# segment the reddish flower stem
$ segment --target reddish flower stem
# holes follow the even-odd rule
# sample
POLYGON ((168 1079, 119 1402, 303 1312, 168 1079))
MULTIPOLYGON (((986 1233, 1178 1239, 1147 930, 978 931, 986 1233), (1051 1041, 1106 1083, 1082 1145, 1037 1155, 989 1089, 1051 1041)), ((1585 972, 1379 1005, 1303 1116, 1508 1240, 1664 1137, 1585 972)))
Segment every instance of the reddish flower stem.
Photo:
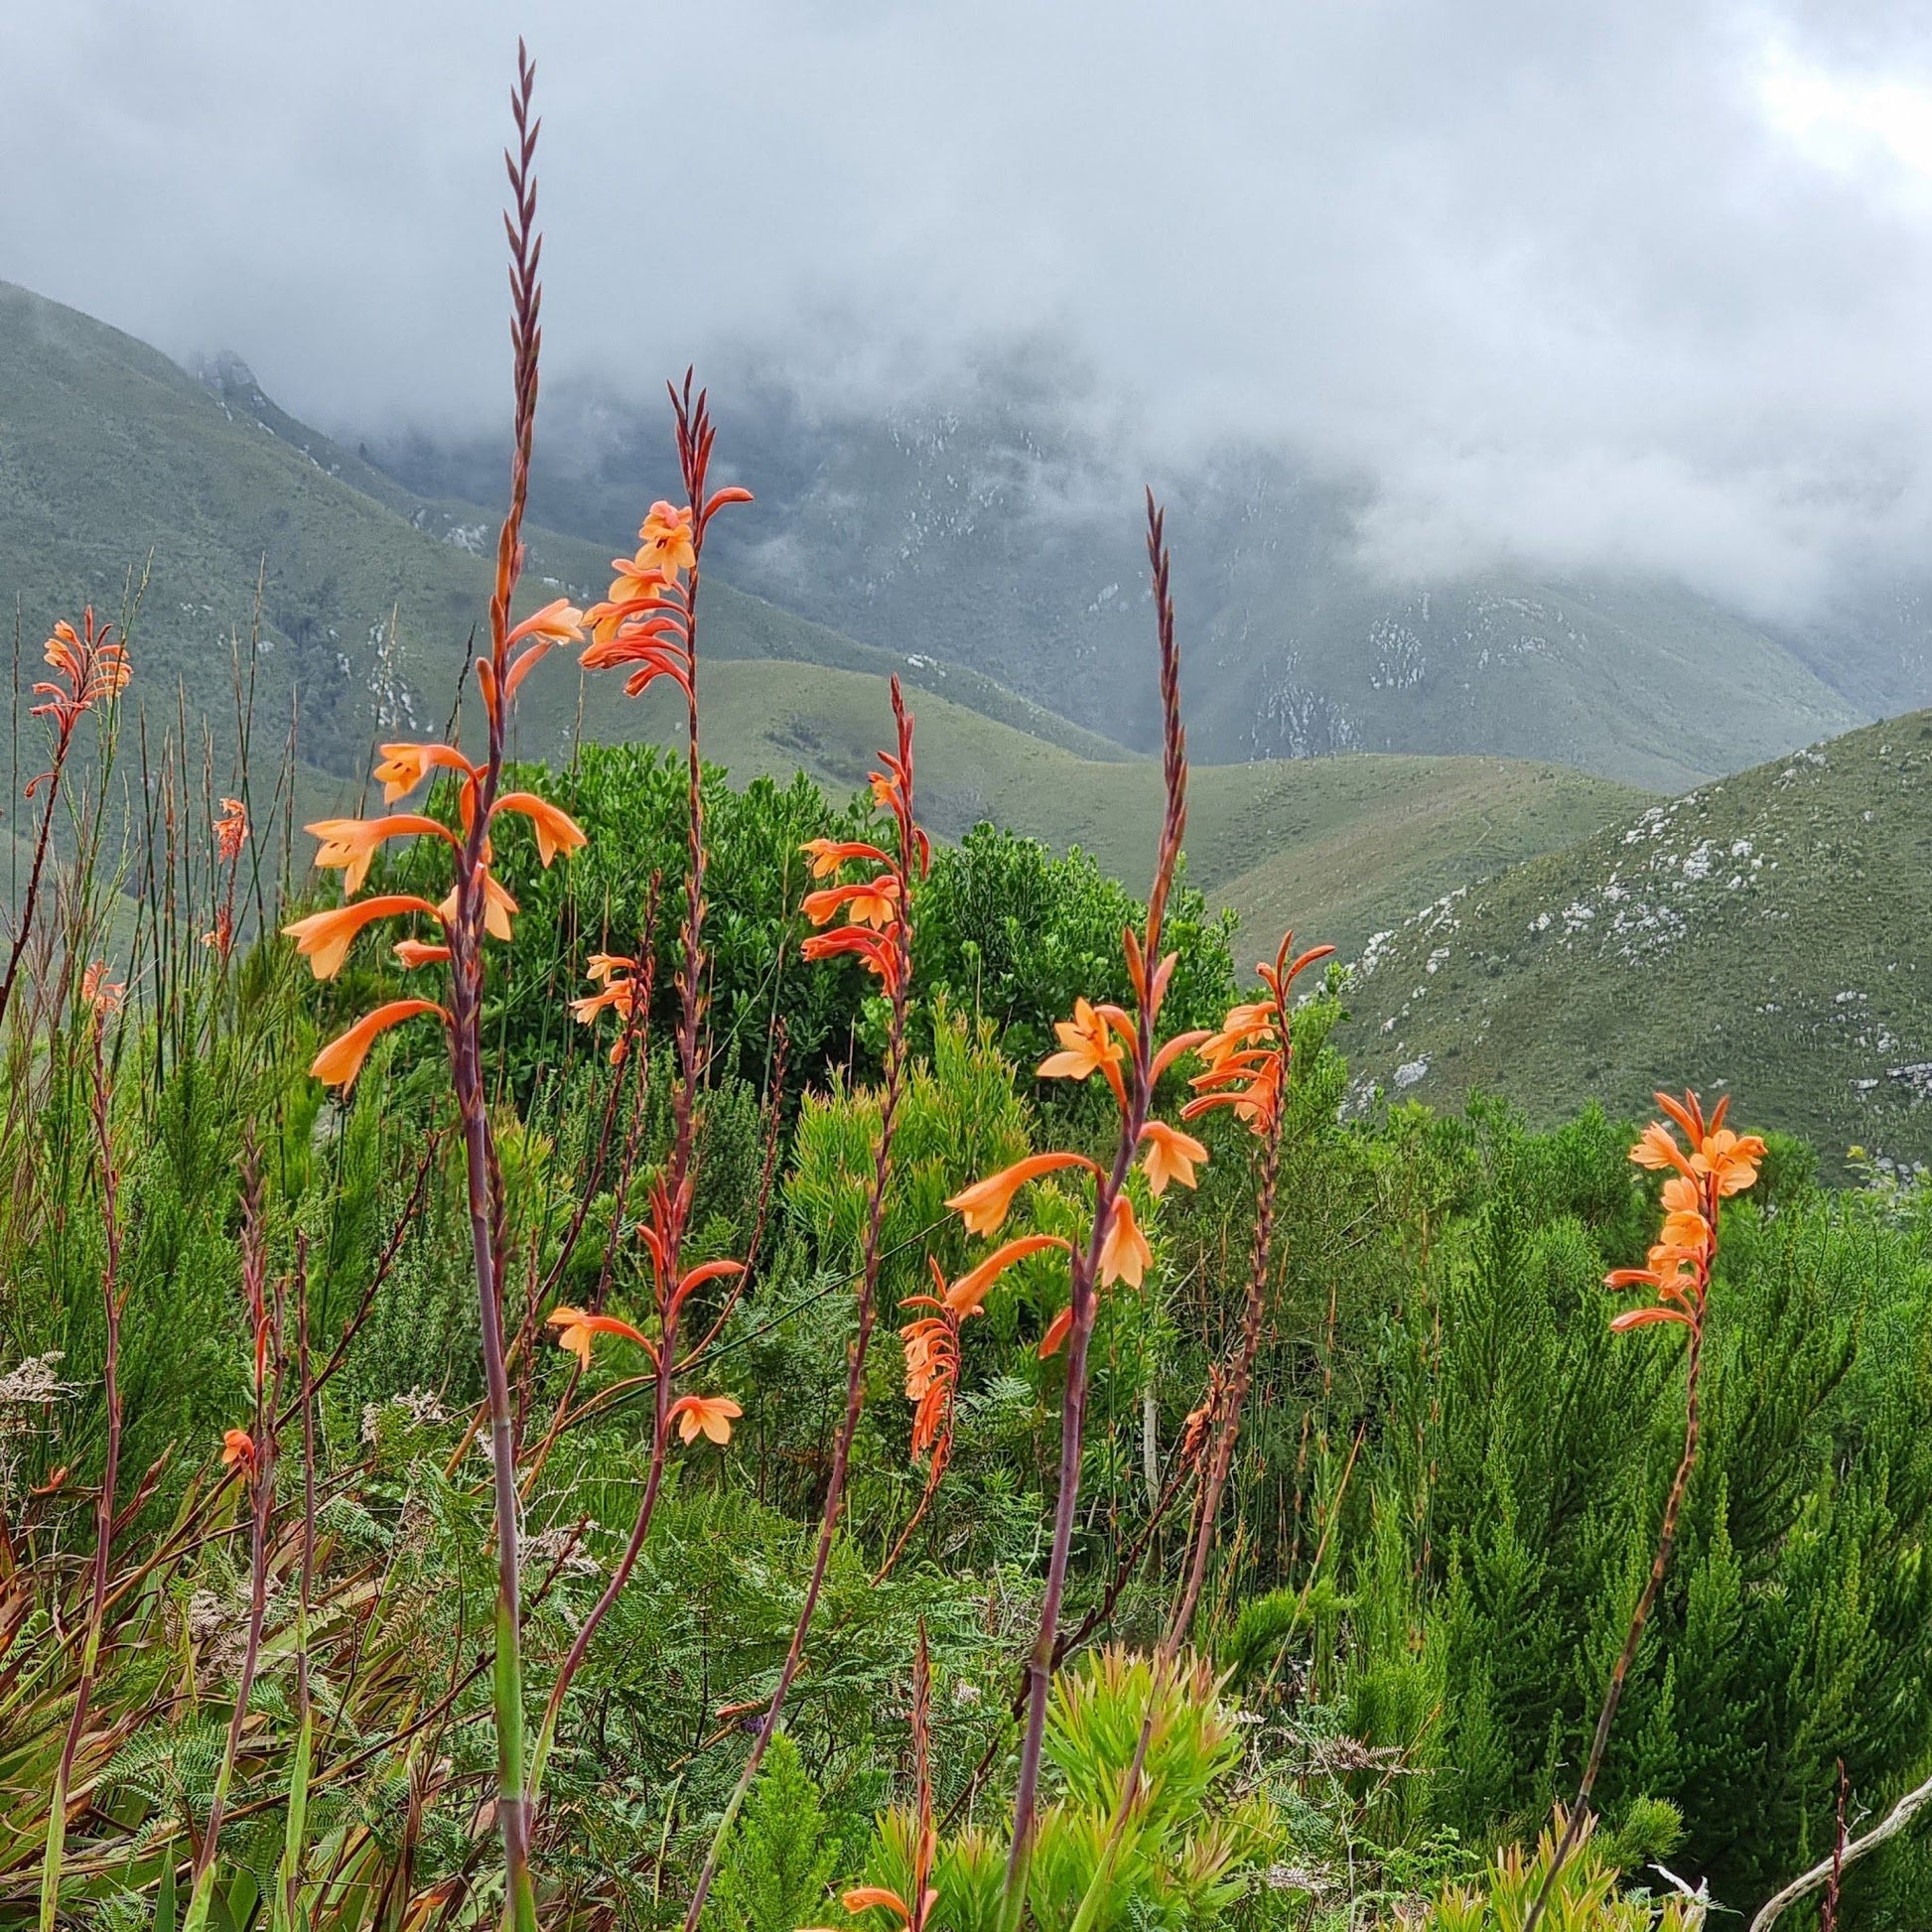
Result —
POLYGON ((1681 1456, 1670 1487, 1650 1573, 1634 1610, 1610 1678, 1576 1800, 1535 1902, 1525 1923, 1524 1932, 1537 1932, 1559 1877, 1587 1826, 1588 1802, 1598 1774, 1625 1684, 1669 1564, 1681 1505, 1695 1464, 1700 1435, 1699 1397, 1703 1347, 1705 1298, 1717 1249, 1719 1202, 1714 1176, 1702 1182, 1705 1212, 1712 1238, 1698 1281, 1695 1318, 1691 1319, 1686 1382, 1686 1426, 1681 1456))
POLYGON ((452 1074, 464 1148, 489 1432, 498 1586, 495 1613, 494 1711, 497 1739, 497 1820, 504 1852, 510 1932, 537 1932, 529 1852, 529 1805, 524 1773, 519 1579, 520 1541, 513 1424, 502 1321, 503 1209, 486 1108, 482 1033, 487 836, 504 760, 510 610, 523 561, 521 537, 537 397, 540 303, 533 163, 538 124, 530 113, 535 69, 520 42, 518 83, 511 96, 518 146, 505 157, 513 207, 505 216, 511 247, 514 427, 509 505, 498 538, 490 615, 492 691, 486 689, 487 755, 476 779, 468 825, 457 868, 455 916, 449 925, 452 1074))
MULTIPOLYGON (((662 1256, 662 1316, 655 1363, 651 1449, 643 1493, 629 1538, 605 1588, 579 1628, 553 1682, 532 1762, 530 1789, 535 1798, 569 1687, 587 1656, 592 1639, 626 1585, 643 1548, 661 1488, 670 1441, 680 1304, 675 1293, 694 1179, 696 1092, 701 1075, 701 1035, 705 1010, 703 936, 706 862, 697 668, 699 588, 707 515, 706 482, 713 435, 704 391, 692 395, 692 372, 687 368, 682 391, 671 388, 681 471, 691 514, 692 563, 679 590, 687 663, 687 895, 678 974, 679 1016, 675 1035, 678 1077, 673 1096, 673 1144, 663 1175, 654 1185, 654 1226, 662 1256)), ((647 1002, 649 978, 639 996, 647 1002)))
POLYGON ((777 1727, 788 1693, 799 1668, 824 1582, 840 1518, 851 1451, 864 1403, 864 1371, 875 1323, 885 1211, 892 1173, 893 1145, 903 1085, 911 973, 910 900, 916 857, 912 787, 912 724, 896 675, 891 686, 903 783, 897 809, 898 840, 893 863, 899 914, 891 927, 895 971, 891 983, 891 1007, 880 1119, 859 1283, 857 1331, 849 1347, 845 1412, 829 1471, 812 1572, 777 1684, 714 1838, 685 1914, 684 1932, 695 1932, 717 1871, 730 1831, 777 1727))
MULTIPOLYGON (((1132 1080, 1112 1167, 1097 1188, 1094 1218, 1086 1247, 1073 1253, 1070 1270, 1070 1324, 1054 1526, 1038 1629, 1028 1670, 1028 1707, 1016 1792, 1014 1825, 1000 1915, 1000 1932, 1017 1932, 1024 1912, 1036 1825, 1038 1783, 1045 1718, 1078 1496, 1088 1378, 1088 1349, 1096 1309, 1095 1284, 1103 1242, 1150 1113, 1156 1009, 1145 996, 1137 1009, 1132 1080)), ((1163 515, 1149 489, 1147 500, 1149 554, 1159 635, 1166 803, 1141 954, 1151 993, 1158 969, 1163 920, 1185 826, 1186 761, 1179 710, 1178 657, 1163 515)))
MULTIPOLYGON (((67 1796, 95 1682, 107 1605, 110 1553, 115 1527, 115 1491, 123 1422, 118 1366, 123 1298, 119 1283, 121 1236, 118 1208, 118 1176, 110 1129, 110 1094, 103 1041, 104 1016, 96 1010, 88 1015, 91 1032, 91 1115, 101 1164, 102 1215, 106 1249, 102 1291, 106 1335, 103 1373, 107 1431, 104 1470, 96 1507, 96 1545, 92 1563, 88 1614, 75 1702, 58 1762, 50 1805, 49 1840, 44 1859, 41 1909, 42 1932, 52 1932, 58 1913, 58 1893, 66 1827, 67 1796)), ((22 929, 31 910, 33 892, 31 885, 22 929)))
MULTIPOLYGON (((225 1743, 194 1870, 192 1895, 186 1922, 187 1932, 196 1932, 208 1916, 220 1829, 258 1666, 266 1603, 269 1538, 275 1491, 277 1388, 269 1381, 268 1368, 274 1324, 269 1311, 259 1176, 251 1147, 244 1152, 242 1261, 244 1294, 252 1317, 255 1373, 252 1445, 245 1464, 250 1478, 250 1595, 248 1627, 225 1743)), ((280 1348, 275 1347, 278 1380, 280 1348)))

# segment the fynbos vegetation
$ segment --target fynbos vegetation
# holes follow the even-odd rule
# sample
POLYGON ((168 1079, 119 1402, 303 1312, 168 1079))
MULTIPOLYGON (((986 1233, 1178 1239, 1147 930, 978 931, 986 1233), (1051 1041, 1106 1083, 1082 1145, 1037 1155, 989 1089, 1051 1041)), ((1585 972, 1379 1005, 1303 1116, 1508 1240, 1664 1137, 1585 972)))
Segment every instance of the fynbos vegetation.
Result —
POLYGON ((1250 986, 1186 874, 1185 643, 1163 509, 1145 504, 1161 776, 1140 900, 1093 866, 982 825, 949 847, 922 828, 915 718, 896 677, 868 789, 849 802, 707 765, 701 702, 707 540, 750 491, 714 481, 714 417, 689 371, 668 393, 679 499, 650 503, 602 603, 522 595, 542 340, 533 68, 521 64, 509 156, 513 457, 486 623, 446 736, 378 745, 379 812, 319 818, 298 850, 294 744, 264 784, 241 673, 231 743, 146 702, 137 614, 59 627, 32 708, 51 741, 0 982, 0 1924, 333 1932, 640 1927, 766 1932, 1339 1932, 1370 1928, 1685 1932, 1728 1914, 1902 1931, 1925 1923, 1932 1855, 1912 1824, 1932 1789, 1932 1222, 1916 1186, 1822 1187, 1809 1151, 1684 1093, 1638 1132, 1589 1109, 1541 1134, 1493 1097, 1450 1117, 1357 1093, 1332 1039, 1350 983, 1330 944, 1272 943, 1250 986), (511 758, 516 703, 566 660, 678 712, 675 753, 582 746, 556 770, 511 758))

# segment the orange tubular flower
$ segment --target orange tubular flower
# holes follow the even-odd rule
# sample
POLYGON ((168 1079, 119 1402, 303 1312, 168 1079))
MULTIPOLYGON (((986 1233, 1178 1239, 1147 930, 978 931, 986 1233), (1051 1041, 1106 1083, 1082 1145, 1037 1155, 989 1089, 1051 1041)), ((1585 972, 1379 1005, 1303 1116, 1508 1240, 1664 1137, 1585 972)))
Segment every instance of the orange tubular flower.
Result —
POLYGON ((649 1340, 631 1324, 617 1317, 587 1311, 571 1306, 558 1306, 546 1318, 546 1323, 558 1330, 556 1338, 559 1347, 576 1355, 584 1371, 590 1368, 595 1335, 610 1334, 634 1342, 655 1363, 657 1353, 649 1340))
POLYGON ((1062 1049, 1047 1056, 1035 1070, 1039 1077, 1085 1080, 1098 1070, 1105 1070, 1118 1093, 1121 1089, 1119 1067, 1125 1050, 1120 1040, 1115 1038, 1106 1010, 1096 1008, 1083 998, 1076 998, 1072 1021, 1056 1023, 1055 1030, 1062 1049))
MULTIPOLYGON (((512 938, 511 917, 519 911, 517 901, 486 868, 483 873, 484 891, 484 928, 488 936, 507 942, 512 938)), ((458 889, 453 886, 450 893, 435 911, 447 927, 455 925, 458 906, 458 889)))
POLYGON ((1190 1083, 1197 1095, 1180 1110, 1183 1120, 1197 1119, 1215 1107, 1227 1106, 1258 1135, 1267 1134, 1274 1125, 1293 1051, 1288 1013, 1289 992, 1295 978, 1308 967, 1334 953, 1329 944, 1311 948, 1289 961, 1293 934, 1285 935, 1272 966, 1265 961, 1257 968, 1269 997, 1230 1009, 1219 1032, 1200 1040, 1196 1050, 1207 1065, 1190 1083))
POLYGON ((862 861, 883 866, 891 863, 887 855, 877 846, 861 842, 840 842, 819 838, 804 843, 801 849, 812 858, 811 876, 816 879, 831 877, 845 862, 862 861))
MULTIPOLYGON (((915 1405, 910 1444, 914 1456, 931 1450, 946 1431, 959 1376, 959 1317, 948 1309, 942 1295, 918 1295, 906 1298, 900 1306, 931 1308, 935 1313, 915 1317, 898 1329, 905 1350, 905 1398, 915 1405)), ((943 1290, 943 1281, 934 1262, 934 1278, 943 1290)))
POLYGON ((378 919, 407 912, 423 912, 448 925, 448 916, 423 898, 406 895, 383 896, 316 913, 285 926, 282 932, 296 940, 299 954, 310 959, 313 974, 317 980, 332 980, 342 969, 352 941, 362 928, 378 919))
MULTIPOLYGON (((855 1914, 869 1909, 882 1908, 893 1912, 905 1927, 911 1924, 911 1912, 899 1894, 891 1888, 879 1886, 858 1886, 843 1892, 841 1901, 848 1913, 855 1914)), ((936 1889, 928 1888, 924 1897, 924 1910, 929 1913, 938 1896, 936 1889)))
POLYGON ((682 1276, 671 1298, 671 1307, 674 1311, 694 1290, 711 1281, 740 1275, 745 1272, 745 1263, 735 1260, 716 1260, 693 1268, 682 1276))
POLYGON ((1047 1173, 1076 1166, 1098 1174, 1096 1165, 1085 1157, 1064 1151, 1030 1156, 997 1173, 973 1183, 946 1201, 945 1205, 961 1214, 968 1234, 988 1238, 1002 1226, 1021 1186, 1047 1173))
POLYGON ((607 1009, 616 1009, 621 1018, 628 1019, 633 999, 633 990, 629 979, 619 978, 597 993, 578 998, 570 1003, 570 1010, 578 1024, 590 1024, 599 1013, 607 1009))
POLYGON ((810 934, 801 943, 800 956, 807 961, 815 961, 849 954, 856 957, 879 978, 888 994, 897 992, 898 983, 898 965, 897 951, 889 936, 858 927, 848 926, 810 934))
POLYGON ((519 791, 502 794, 492 809, 491 817, 506 811, 526 816, 531 820, 537 843, 540 863, 546 870, 559 853, 566 857, 588 843, 588 837, 571 817, 553 804, 532 793, 519 791))
POLYGON ((1688 1091, 1681 1102, 1660 1092, 1655 1098, 1690 1143, 1688 1153, 1664 1121, 1649 1123, 1630 1152, 1631 1163, 1652 1172, 1669 1171, 1662 1196, 1665 1217, 1658 1242, 1648 1251, 1645 1268, 1613 1270, 1604 1280, 1611 1289, 1641 1288, 1650 1291, 1658 1300, 1616 1315, 1609 1325, 1616 1331, 1669 1322, 1701 1330, 1712 1265, 1716 1255, 1720 1202, 1752 1186, 1766 1149, 1760 1137, 1738 1135, 1723 1126, 1729 1099, 1722 1101, 1707 1124, 1699 1098, 1688 1091))
POLYGON ((1130 1197, 1124 1191, 1117 1196, 1113 1213, 1099 1255, 1099 1281, 1104 1286, 1123 1280, 1136 1290, 1142 1286, 1146 1269, 1152 1266, 1152 1253, 1138 1223, 1130 1197))
POLYGON ((310 1073, 326 1084, 345 1088, 355 1080, 377 1035, 392 1027, 421 1014, 435 1013, 448 1024, 449 1016, 437 1002, 420 999, 406 999, 386 1003, 373 1010, 323 1048, 312 1064, 310 1073))
POLYGON ((80 717, 97 704, 116 698, 131 680, 132 666, 124 647, 112 640, 115 627, 111 622, 96 628, 91 605, 84 612, 80 631, 65 621, 58 621, 45 645, 45 660, 63 682, 35 682, 33 692, 46 701, 31 708, 32 716, 51 716, 64 743, 71 734, 80 717))
POLYGON ((384 785, 384 802, 392 804, 420 785, 432 769, 441 767, 456 770, 472 781, 478 776, 477 767, 452 747, 439 744, 396 743, 378 746, 379 760, 374 769, 373 776, 384 785))
MULTIPOLYGON (((694 514, 689 506, 676 506, 660 498, 652 504, 639 528, 640 546, 635 561, 645 569, 654 569, 674 584, 682 573, 694 569, 696 561, 692 527, 694 514)), ((748 491, 740 499, 750 500, 748 491)))
POLYGON ((427 943, 411 939, 396 941, 391 950, 404 969, 416 969, 428 964, 447 961, 451 955, 448 945, 427 943))
POLYGON ((230 1428, 224 1432, 221 1461, 224 1467, 233 1467, 238 1464, 252 1471, 256 1454, 254 1443, 248 1432, 239 1428, 230 1428))
POLYGON ((513 627, 505 639, 505 650, 525 645, 510 667, 505 680, 505 694, 512 696, 523 681, 550 650, 561 644, 581 640, 585 614, 562 598, 546 606, 513 627))
POLYGON ((898 917, 898 882, 889 874, 864 883, 845 885, 807 895, 801 904, 808 919, 816 926, 825 926, 843 909, 854 924, 886 929, 898 917))
POLYGON ((688 1446, 702 1433, 713 1444, 723 1446, 730 1442, 733 1422, 742 1416, 742 1407, 730 1396, 705 1397, 688 1395, 673 1403, 668 1416, 677 1422, 681 1442, 688 1446))
POLYGON ((454 834, 438 821, 416 814, 397 814, 370 820, 328 819, 307 824, 303 829, 322 841, 313 863, 320 869, 345 869, 344 892, 350 898, 360 890, 377 848, 392 837, 419 835, 439 837, 454 846, 459 843, 454 834))
POLYGON ((249 822, 243 800, 224 796, 221 801, 223 815, 214 822, 217 844, 217 854, 221 863, 230 864, 236 859, 249 834, 249 822))
POLYGON ((1191 1189, 1196 1186, 1195 1167, 1207 1161, 1207 1151, 1199 1141, 1157 1119, 1148 1121, 1141 1135, 1146 1151, 1143 1162, 1150 1191, 1158 1200, 1172 1180, 1191 1189))
POLYGON ((97 1018, 106 1016, 118 1010, 125 993, 125 983, 106 983, 107 967, 105 961, 93 961, 83 971, 81 987, 81 1000, 97 1018))
POLYGON ((948 1287, 944 1297, 945 1306, 956 1316, 963 1318, 978 1309, 995 1281, 1014 1264, 1029 1256, 1051 1248, 1071 1253, 1071 1243, 1058 1235, 1035 1234, 1011 1240, 993 1251, 965 1275, 948 1287))

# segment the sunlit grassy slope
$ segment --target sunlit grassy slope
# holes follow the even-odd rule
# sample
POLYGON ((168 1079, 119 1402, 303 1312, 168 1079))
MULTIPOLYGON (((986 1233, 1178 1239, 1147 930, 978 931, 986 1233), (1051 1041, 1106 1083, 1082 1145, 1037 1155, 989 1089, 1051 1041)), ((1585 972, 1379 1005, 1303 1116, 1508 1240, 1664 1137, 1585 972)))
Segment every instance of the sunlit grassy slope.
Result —
POLYGON ((1732 1092, 1740 1121, 1808 1134, 1836 1159, 1854 1144, 1901 1161, 1932 1160, 1932 711, 1853 732, 1632 815, 1570 849, 1526 862, 1413 921, 1379 949, 1352 997, 1355 1017, 1340 1035, 1359 1081, 1445 1103, 1476 1084, 1505 1092, 1548 1121, 1590 1098, 1635 1111, 1657 1085, 1732 1092))
MULTIPOLYGON (((1568 842, 1647 802, 1647 794, 1562 768, 1501 759, 1365 756, 1193 767, 1189 789, 1188 878, 1243 915, 1245 946, 1266 947, 1284 924, 1350 949, 1438 895, 1522 857, 1568 842)), ((920 811, 934 832, 951 837, 987 817, 1064 847, 1078 844, 1112 874, 1142 889, 1150 871, 1161 803, 1160 767, 1150 759, 1096 761, 1034 739, 929 691, 915 694, 920 811)), ((879 677, 777 662, 712 662, 701 678, 706 755, 742 777, 806 770, 834 789, 856 789, 890 732, 887 687, 879 677)), ((655 692, 629 718, 635 736, 678 742, 675 706, 655 692)))

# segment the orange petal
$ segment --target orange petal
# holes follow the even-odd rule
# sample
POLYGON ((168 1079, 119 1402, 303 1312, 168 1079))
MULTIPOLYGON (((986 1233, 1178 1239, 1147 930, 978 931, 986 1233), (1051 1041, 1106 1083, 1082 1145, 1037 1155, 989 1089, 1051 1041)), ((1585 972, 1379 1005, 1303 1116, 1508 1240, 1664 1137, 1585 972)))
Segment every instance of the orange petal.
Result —
POLYGON ((447 1022, 448 1016, 437 1002, 406 998, 379 1006, 324 1047, 310 1067, 311 1074, 327 1084, 345 1088, 356 1078, 376 1037, 389 1028, 418 1015, 434 1013, 447 1022))

